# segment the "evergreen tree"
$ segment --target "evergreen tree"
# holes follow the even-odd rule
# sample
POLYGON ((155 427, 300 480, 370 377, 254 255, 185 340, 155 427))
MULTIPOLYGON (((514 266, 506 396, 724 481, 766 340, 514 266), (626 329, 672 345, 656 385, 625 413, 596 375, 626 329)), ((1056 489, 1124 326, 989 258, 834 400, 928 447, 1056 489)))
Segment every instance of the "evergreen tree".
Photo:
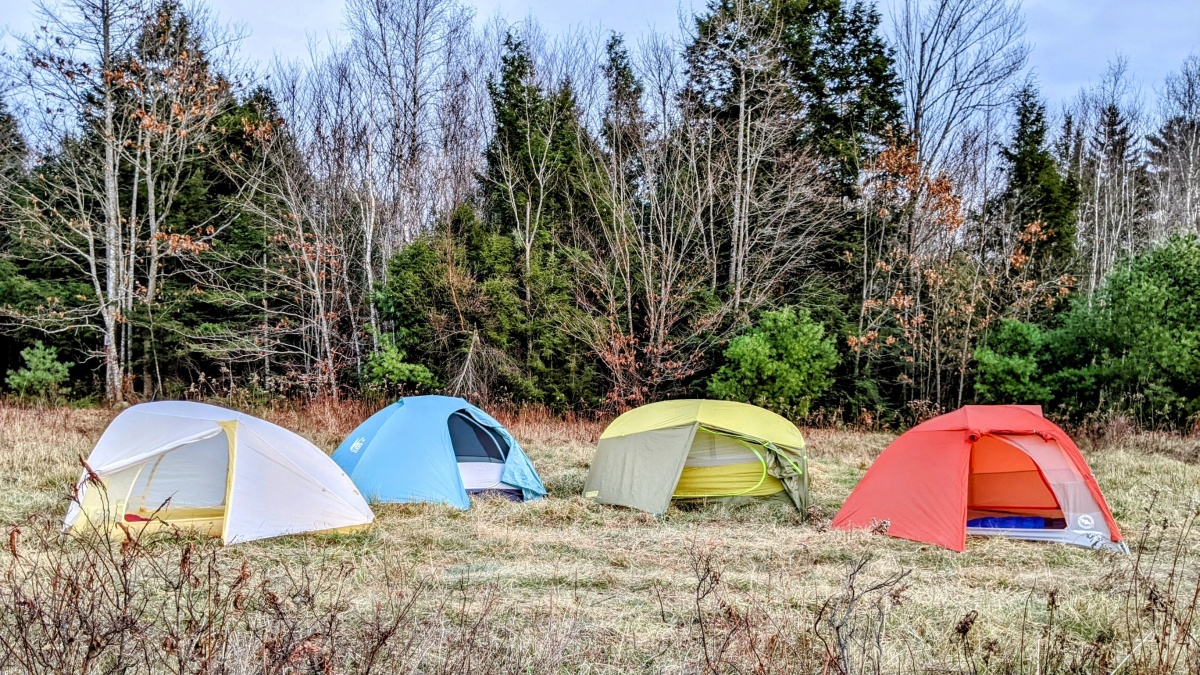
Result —
MULTIPOLYGON (((568 81, 545 91, 538 82, 532 56, 527 45, 511 33, 506 37, 499 77, 489 84, 496 129, 486 151, 487 167, 485 182, 490 220, 500 232, 515 233, 533 243, 549 241, 556 233, 556 227, 574 216, 574 200, 580 194, 572 188, 571 180, 583 164, 580 144, 582 135, 573 91, 568 81)), ((524 262, 531 272, 536 260, 530 254, 524 262)))
MULTIPOLYGON (((79 278, 78 270, 57 260, 45 258, 23 238, 18 206, 23 206, 30 193, 41 195, 26 165, 30 158, 31 149, 22 132, 18 120, 8 109, 5 101, 0 97, 0 189, 8 193, 0 196, 0 318, 5 314, 19 316, 31 313, 52 303, 67 310, 75 306, 73 299, 90 292, 90 287, 79 278)), ((62 351, 78 355, 81 347, 90 348, 82 331, 67 331, 47 335, 31 325, 23 325, 16 329, 0 331, 0 371, 16 367, 21 363, 20 350, 40 340, 62 351)), ((33 171, 59 170, 59 164, 54 157, 33 168, 33 171)), ((82 376, 85 370, 81 367, 77 375, 82 376)))
MULTIPOLYGON (((220 343, 232 335, 254 335, 265 352, 271 342, 265 313, 250 313, 234 308, 248 302, 265 309, 274 306, 273 292, 264 292, 263 268, 271 259, 272 249, 264 223, 249 215, 239 201, 243 187, 228 166, 261 162, 262 144, 254 135, 258 129, 281 129, 282 121, 271 90, 259 86, 238 102, 230 102, 214 123, 219 141, 207 151, 175 198, 179 205, 164 225, 167 236, 196 234, 209 248, 187 255, 169 256, 164 259, 163 279, 156 309, 154 344, 143 365, 156 378, 183 383, 202 373, 209 377, 219 377, 221 366, 230 367, 234 352, 223 349, 220 343), (210 267, 220 271, 221 284, 206 283, 210 267), (238 303, 232 303, 226 293, 238 295, 238 303), (207 229, 214 223, 220 225, 219 231, 207 229)), ((264 387, 271 376, 271 362, 238 355, 235 359, 242 362, 237 374, 264 387)))
POLYGON ((8 175, 20 170, 27 154, 28 147, 20 131, 16 117, 9 111, 6 100, 0 95, 0 171, 8 175))
POLYGON ((572 277, 561 241, 570 225, 583 219, 581 181, 590 180, 581 146, 591 142, 579 124, 574 94, 568 81, 546 88, 539 83, 529 46, 512 34, 506 37, 499 75, 489 84, 496 129, 486 151, 487 166, 483 179, 485 218, 479 219, 471 208, 461 208, 450 221, 447 235, 432 238, 429 249, 401 255, 395 263, 428 279, 445 278, 434 283, 449 295, 468 289, 466 296, 434 297, 423 307, 384 302, 386 313, 401 326, 415 328, 413 318, 434 313, 447 319, 445 332, 454 346, 442 359, 440 379, 454 387, 482 371, 509 396, 564 407, 595 399, 595 370, 580 344, 565 331, 574 310, 572 277), (438 273, 428 274, 433 251, 439 251, 438 273))
POLYGON ((859 0, 711 0, 706 14, 697 17, 697 39, 686 48, 690 79, 688 94, 690 104, 728 113, 743 78, 727 55, 750 48, 763 49, 763 45, 750 45, 724 28, 733 17, 749 16, 748 24, 771 52, 769 56, 791 95, 792 110, 785 114, 803 117, 804 121, 795 140, 798 148, 813 148, 828 161, 829 171, 847 194, 852 194, 861 169, 901 124, 900 84, 889 48, 880 33, 880 15, 873 5, 859 0))
POLYGON ((1136 162, 1133 134, 1130 128, 1130 123, 1117 104, 1108 104, 1103 109, 1092 140, 1093 151, 1104 164, 1114 167, 1118 167, 1136 162))
MULTIPOLYGON (((24 163, 28 154, 28 146, 21 132, 16 118, 8 109, 6 101, 0 95, 0 190, 10 190, 15 181, 23 180, 24 163)), ((8 200, 0 196, 0 260, 2 260, 6 250, 6 226, 10 225, 14 215, 8 204, 8 200)))
POLYGON ((629 158, 628 165, 624 167, 627 183, 634 184, 642 172, 636 164, 637 156, 636 147, 649 131, 641 100, 644 92, 644 86, 636 77, 623 39, 619 34, 613 33, 606 45, 607 59, 603 66, 607 87, 607 103, 602 128, 603 140, 609 151, 617 156, 629 158))
POLYGON ((1075 177, 1061 172, 1048 146, 1046 111, 1036 88, 1029 84, 1016 95, 1016 129, 1012 142, 1001 153, 1007 164, 1007 188, 1003 198, 1007 215, 1023 248, 1021 262, 1013 264, 1020 266, 1031 265, 1036 274, 1052 272, 1051 267, 1062 268, 1070 264, 1075 252, 1076 236, 1076 208, 1080 197, 1075 177))
POLYGON ((789 3, 789 7, 804 4, 798 13, 804 20, 785 22, 786 31, 784 41, 787 59, 800 87, 799 101, 806 107, 809 122, 806 137, 801 139, 814 145, 826 156, 837 162, 838 176, 846 187, 856 182, 860 168, 883 147, 885 138, 899 131, 902 110, 899 102, 900 82, 895 72, 891 52, 880 32, 880 15, 873 4, 858 0, 846 4, 839 0, 811 0, 807 3, 789 3))
POLYGON ((1159 209, 1160 227, 1166 231, 1200 231, 1200 116, 1194 119, 1179 115, 1166 120, 1156 133, 1147 138, 1149 149, 1147 155, 1153 177, 1159 187, 1160 202, 1159 209))
MULTIPOLYGON (((0 190, 10 190, 11 182, 21 180, 22 166, 28 150, 15 116, 8 110, 6 101, 0 96, 0 190)), ((15 287, 22 281, 19 267, 14 257, 16 243, 10 235, 14 215, 8 205, 8 200, 0 194, 0 308, 13 305, 15 301, 15 287)), ((13 364, 19 343, 6 335, 0 335, 0 373, 13 364)))

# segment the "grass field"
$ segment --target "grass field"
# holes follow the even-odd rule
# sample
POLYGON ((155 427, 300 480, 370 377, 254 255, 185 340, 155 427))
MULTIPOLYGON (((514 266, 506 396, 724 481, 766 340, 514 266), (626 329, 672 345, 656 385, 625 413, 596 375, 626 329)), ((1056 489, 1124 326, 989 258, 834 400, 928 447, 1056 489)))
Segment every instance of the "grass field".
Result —
MULTIPOLYGON (((1196 622, 1200 539, 1193 530, 1200 487, 1200 441, 1162 435, 1130 435, 1082 445, 1135 554, 1121 557, 1058 545, 971 539, 964 554, 874 534, 831 531, 825 525, 871 461, 893 437, 885 433, 808 430, 814 512, 808 521, 781 505, 673 508, 664 518, 589 503, 579 496, 601 424, 524 414, 503 420, 528 451, 551 496, 530 505, 486 500, 466 512, 424 505, 377 507, 377 525, 362 534, 293 537, 226 548, 185 536, 138 542, 81 542, 56 535, 79 464, 114 413, 102 410, 35 410, 0 406, 0 513, 9 552, 0 552, 0 672, 452 673, 465 672, 579 673, 1098 672, 1147 673, 1200 672, 1196 622)), ((356 405, 314 405, 302 410, 270 410, 260 413, 331 450, 369 410, 356 405)))

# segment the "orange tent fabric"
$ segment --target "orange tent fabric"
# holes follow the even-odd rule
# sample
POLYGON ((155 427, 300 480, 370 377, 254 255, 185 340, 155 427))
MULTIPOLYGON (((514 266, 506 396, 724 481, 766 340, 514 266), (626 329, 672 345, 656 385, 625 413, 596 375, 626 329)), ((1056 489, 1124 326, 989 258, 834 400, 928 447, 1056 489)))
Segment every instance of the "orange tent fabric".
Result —
POLYGON ((971 528, 971 534, 1010 536, 1091 546, 1114 545, 1123 549, 1121 534, 1096 481, 1076 445, 1064 431, 1042 416, 1037 406, 1002 405, 998 406, 968 406, 918 425, 896 439, 875 461, 834 519, 833 526, 842 529, 865 529, 887 520, 889 535, 940 545, 961 552, 965 547, 969 519, 988 516, 1040 516, 1066 524, 1056 529, 1028 530, 971 528))

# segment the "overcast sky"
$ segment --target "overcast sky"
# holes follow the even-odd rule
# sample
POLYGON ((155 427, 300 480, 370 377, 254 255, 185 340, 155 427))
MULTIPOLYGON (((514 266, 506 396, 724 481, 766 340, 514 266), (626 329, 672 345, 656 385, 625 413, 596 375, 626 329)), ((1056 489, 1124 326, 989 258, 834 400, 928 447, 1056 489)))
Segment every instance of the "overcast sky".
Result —
MULTIPOLYGON (((1140 81, 1144 94, 1150 97, 1168 73, 1177 69, 1188 53, 1200 53, 1200 0, 1026 0, 1027 37, 1033 48, 1029 64, 1052 108, 1073 97, 1080 87, 1097 81, 1113 58, 1120 54, 1127 56, 1132 74, 1140 81)), ((534 15, 550 34, 580 25, 597 26, 625 33, 631 43, 651 29, 678 34, 680 12, 702 7, 705 0, 469 0, 483 20, 498 14, 515 21, 534 15)), ((210 4, 224 20, 244 25, 251 33, 242 50, 251 58, 266 63, 276 55, 286 58, 305 57, 310 42, 338 34, 342 19, 342 3, 338 0, 210 0, 210 4)), ((21 33, 32 27, 33 0, 0 0, 0 22, 21 33)), ((882 0, 880 7, 887 7, 889 0, 882 0)))

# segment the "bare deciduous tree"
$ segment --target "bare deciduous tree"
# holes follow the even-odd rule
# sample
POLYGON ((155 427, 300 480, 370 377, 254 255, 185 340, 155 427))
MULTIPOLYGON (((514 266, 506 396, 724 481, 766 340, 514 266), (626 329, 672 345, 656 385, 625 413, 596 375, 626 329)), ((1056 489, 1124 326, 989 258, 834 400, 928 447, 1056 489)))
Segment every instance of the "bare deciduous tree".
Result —
POLYGON ((1128 64, 1123 57, 1112 62, 1097 87, 1082 91, 1067 113, 1070 128, 1064 130, 1063 146, 1069 149, 1066 160, 1081 186, 1081 197, 1078 212, 1078 241, 1084 290, 1090 297, 1098 287, 1103 277, 1119 259, 1133 252, 1150 239, 1146 217, 1148 188, 1144 157, 1145 120, 1128 72, 1128 64))
POLYGON ((1161 93, 1159 101, 1161 125, 1157 132, 1148 139, 1150 144, 1149 157, 1156 189, 1154 216, 1157 237, 1174 232, 1183 231, 1200 233, 1200 55, 1191 55, 1177 72, 1168 78, 1161 93))
MULTIPOLYGON (((584 311, 577 332, 608 368, 613 385, 609 403, 621 409, 665 392, 703 367, 712 350, 754 311, 796 287, 838 211, 831 187, 821 176, 817 162, 794 149, 795 121, 784 113, 785 88, 765 68, 745 68, 744 93, 731 120, 701 114, 696 107, 676 112, 669 104, 679 68, 653 40, 644 54, 641 70, 650 84, 649 114, 642 113, 642 100, 609 102, 607 147, 591 146, 587 151, 600 179, 586 187, 598 230, 576 228, 575 245, 582 253, 578 267, 583 273, 579 301, 584 311)), ((733 20, 727 30, 744 32, 730 43, 759 41, 771 31, 759 32, 746 22, 733 20)), ((760 47, 726 57, 753 59, 769 50, 760 47)))
POLYGON ((1007 103, 1006 90, 1023 70, 1030 49, 1024 40, 1025 27, 1019 0, 904 0, 892 8, 894 46, 896 50, 896 67, 901 78, 908 130, 918 149, 918 159, 924 171, 942 170, 960 135, 982 113, 992 110, 1007 103))
POLYGON ((351 0, 346 9, 352 42, 346 65, 356 70, 362 84, 361 111, 369 122, 372 158, 366 168, 374 174, 371 190, 380 192, 384 258, 430 226, 437 214, 445 212, 469 194, 485 131, 480 112, 487 109, 482 90, 473 85, 491 69, 479 61, 482 53, 471 25, 473 13, 455 0, 351 0))
POLYGON ((131 293, 136 241, 131 241, 126 230, 127 216, 120 202, 121 160, 127 146, 137 136, 136 121, 121 110, 130 72, 123 57, 131 51, 143 25, 143 6, 135 0, 72 0, 58 5, 38 4, 39 33, 22 38, 22 92, 37 116, 28 122, 37 130, 39 167, 35 186, 9 184, 4 191, 25 228, 27 239, 43 247, 46 254, 79 271, 91 288, 91 294, 69 299, 50 298, 35 320, 48 328, 90 327, 99 331, 103 338, 104 390, 109 401, 122 400, 125 357, 120 346, 121 328, 132 302, 131 293))

